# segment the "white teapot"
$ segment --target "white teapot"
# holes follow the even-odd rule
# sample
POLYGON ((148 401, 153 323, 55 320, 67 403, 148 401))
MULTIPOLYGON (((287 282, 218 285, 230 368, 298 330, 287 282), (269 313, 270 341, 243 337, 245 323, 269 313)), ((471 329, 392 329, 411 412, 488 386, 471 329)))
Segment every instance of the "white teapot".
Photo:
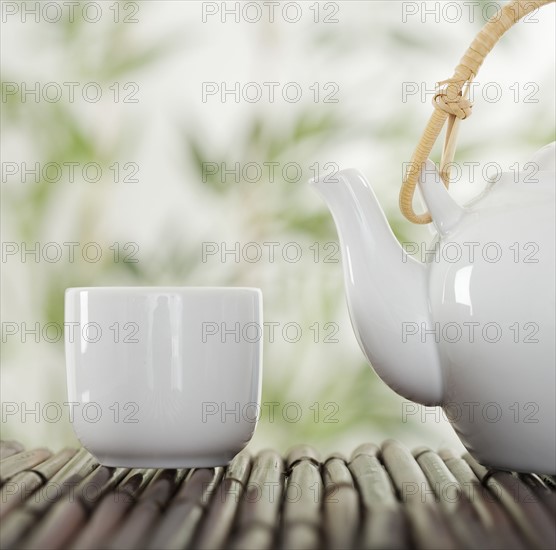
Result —
POLYGON ((340 171, 334 178, 313 179, 312 184, 324 198, 335 220, 341 247, 349 311, 359 345, 378 374, 394 390, 408 399, 427 405, 441 405, 463 443, 482 464, 502 469, 556 474, 555 260, 555 142, 538 151, 532 161, 538 172, 503 173, 495 183, 488 183, 483 193, 465 208, 454 203, 430 160, 420 174, 420 187, 437 231, 431 251, 425 255, 425 262, 416 261, 396 240, 366 178, 356 170, 340 171))

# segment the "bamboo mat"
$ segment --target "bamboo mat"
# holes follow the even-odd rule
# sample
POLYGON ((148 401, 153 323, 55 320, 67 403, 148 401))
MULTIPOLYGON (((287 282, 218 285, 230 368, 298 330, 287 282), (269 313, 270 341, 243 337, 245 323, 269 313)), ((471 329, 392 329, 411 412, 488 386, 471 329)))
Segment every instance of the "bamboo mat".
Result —
POLYGON ((338 454, 322 458, 310 446, 295 447, 284 457, 271 449, 252 456, 242 451, 227 468, 176 470, 123 469, 100 466, 86 450, 66 449, 54 454, 45 449, 25 451, 19 443, 5 441, 0 444, 1 523, 0 532, 1 548, 150 549, 206 548, 259 549, 438 548, 491 548, 496 549, 555 548, 556 477, 518 474, 487 470, 467 455, 461 457, 448 450, 436 452, 424 447, 412 452, 391 439, 380 446, 364 443, 348 457, 338 454))

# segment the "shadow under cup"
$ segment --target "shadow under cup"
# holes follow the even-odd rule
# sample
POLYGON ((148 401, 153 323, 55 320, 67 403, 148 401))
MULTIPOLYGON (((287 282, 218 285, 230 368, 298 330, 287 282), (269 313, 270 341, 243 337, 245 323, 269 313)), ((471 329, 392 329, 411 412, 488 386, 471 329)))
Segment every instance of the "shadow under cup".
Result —
POLYGON ((262 376, 262 292, 256 288, 160 287, 67 288, 65 296, 65 339, 68 397, 73 410, 73 426, 79 441, 103 464, 109 466, 170 468, 187 467, 208 467, 227 464, 251 439, 259 416, 262 376))

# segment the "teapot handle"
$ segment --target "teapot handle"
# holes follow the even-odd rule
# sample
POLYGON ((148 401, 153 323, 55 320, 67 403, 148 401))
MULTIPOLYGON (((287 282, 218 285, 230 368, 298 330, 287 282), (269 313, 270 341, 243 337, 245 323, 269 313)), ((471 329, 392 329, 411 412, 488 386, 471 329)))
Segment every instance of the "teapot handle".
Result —
POLYGON ((412 157, 405 174, 400 192, 399 203, 401 211, 406 218, 413 223, 422 224, 430 223, 432 219, 429 212, 418 214, 413 210, 413 196, 420 172, 430 153, 444 125, 448 121, 439 172, 447 189, 450 181, 449 166, 453 159, 456 145, 459 122, 471 115, 472 105, 468 98, 470 84, 477 73, 485 58, 505 32, 527 14, 556 0, 512 0, 491 17, 477 35, 455 69, 454 75, 449 79, 439 82, 440 89, 433 99, 434 110, 412 157))

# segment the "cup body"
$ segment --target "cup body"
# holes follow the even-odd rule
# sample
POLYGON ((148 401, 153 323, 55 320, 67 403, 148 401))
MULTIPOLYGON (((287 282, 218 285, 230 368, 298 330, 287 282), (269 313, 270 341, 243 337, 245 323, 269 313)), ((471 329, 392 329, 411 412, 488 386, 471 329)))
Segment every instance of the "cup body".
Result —
POLYGON ((74 429, 81 443, 103 464, 109 466, 170 468, 187 467, 208 467, 227 464, 251 439, 259 416, 262 375, 262 294, 258 288, 174 287, 98 287, 67 289, 65 297, 65 340, 68 392, 74 429))

